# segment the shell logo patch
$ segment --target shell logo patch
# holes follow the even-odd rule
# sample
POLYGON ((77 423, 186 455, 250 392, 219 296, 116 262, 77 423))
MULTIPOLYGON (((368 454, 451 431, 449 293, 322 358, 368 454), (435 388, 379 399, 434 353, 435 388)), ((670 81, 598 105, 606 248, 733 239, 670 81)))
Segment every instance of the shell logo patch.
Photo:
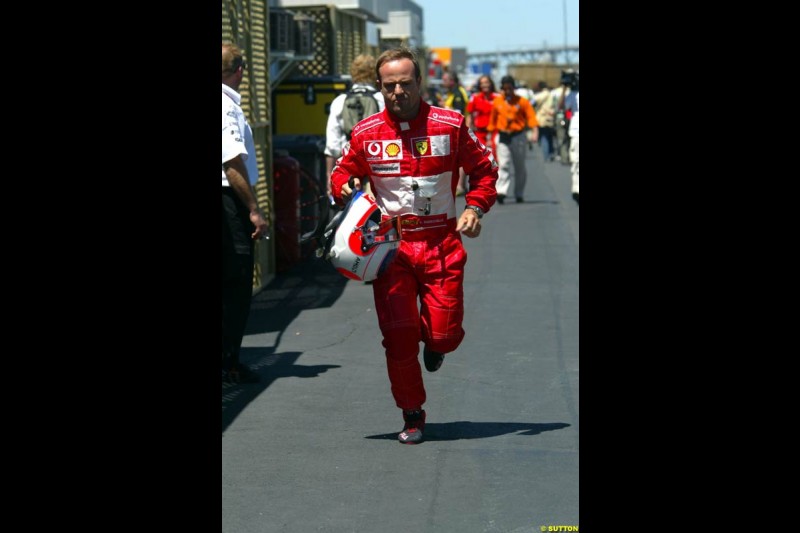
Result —
POLYGON ((364 150, 367 160, 375 161, 376 160, 403 160, 402 141, 398 139, 396 140, 372 140, 364 142, 364 150))

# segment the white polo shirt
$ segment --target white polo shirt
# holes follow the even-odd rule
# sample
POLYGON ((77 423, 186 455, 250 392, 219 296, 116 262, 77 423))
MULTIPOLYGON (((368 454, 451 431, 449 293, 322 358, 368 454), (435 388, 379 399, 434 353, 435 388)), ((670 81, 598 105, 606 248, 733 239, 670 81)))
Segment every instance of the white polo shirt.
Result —
MULTIPOLYGON (((222 83, 222 163, 232 159, 238 155, 242 155, 248 174, 250 184, 255 185, 258 179, 258 171, 254 140, 251 128, 247 121, 240 105, 241 101, 240 94, 228 86, 222 83)), ((223 167, 222 172, 222 186, 230 186, 223 167)))

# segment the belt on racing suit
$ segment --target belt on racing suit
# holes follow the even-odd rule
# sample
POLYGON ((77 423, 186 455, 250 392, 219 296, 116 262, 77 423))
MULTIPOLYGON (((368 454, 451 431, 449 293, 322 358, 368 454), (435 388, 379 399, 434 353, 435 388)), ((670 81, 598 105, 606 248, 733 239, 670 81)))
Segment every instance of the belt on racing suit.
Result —
MULTIPOLYGON (((456 225, 456 218, 447 218, 447 214, 443 214, 421 216, 408 213, 399 216, 399 222, 401 230, 401 239, 408 241, 418 241, 425 240, 431 237, 454 232, 456 225)), ((386 215, 382 215, 382 221, 391 218, 386 215)))

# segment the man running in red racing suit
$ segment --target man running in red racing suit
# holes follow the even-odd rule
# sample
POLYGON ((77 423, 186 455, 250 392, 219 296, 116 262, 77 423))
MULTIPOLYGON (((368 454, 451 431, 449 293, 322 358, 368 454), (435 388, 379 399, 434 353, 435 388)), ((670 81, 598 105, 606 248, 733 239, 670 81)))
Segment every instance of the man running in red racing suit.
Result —
POLYGON ((426 368, 432 372, 438 369, 446 354, 457 349, 465 335, 462 324, 464 314, 463 291, 464 268, 467 258, 460 234, 473 238, 481 234, 480 218, 489 211, 496 198, 497 165, 491 152, 467 128, 460 112, 431 106, 422 101, 420 67, 412 51, 400 48, 385 51, 376 63, 377 81, 386 102, 385 111, 358 122, 332 173, 332 188, 336 202, 343 203, 358 189, 372 195, 385 218, 400 215, 402 238, 395 258, 373 283, 374 299, 383 339, 392 394, 398 407, 402 409, 405 426, 398 438, 401 443, 415 444, 423 441, 426 396, 419 359, 419 342, 423 341, 426 368), (455 194, 460 166, 469 177, 469 191, 466 195, 466 208, 460 216, 456 215, 455 194))

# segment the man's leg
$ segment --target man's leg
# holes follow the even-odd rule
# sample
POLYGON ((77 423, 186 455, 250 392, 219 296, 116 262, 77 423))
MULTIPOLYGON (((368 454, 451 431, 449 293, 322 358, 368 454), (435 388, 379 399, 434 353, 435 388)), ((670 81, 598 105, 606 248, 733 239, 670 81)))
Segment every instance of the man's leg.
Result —
POLYGON ((527 141, 524 134, 519 134, 512 139, 511 148, 511 153, 513 161, 514 173, 514 195, 518 202, 523 198, 527 179, 527 175, 525 163, 526 153, 526 147, 527 141))
POLYGON ((397 406, 405 411, 421 409, 426 399, 421 369, 418 357, 419 353, 420 331, 418 305, 418 284, 413 272, 413 268, 405 257, 406 252, 414 256, 414 249, 422 246, 424 242, 407 242, 403 241, 395 259, 389 266, 372 284, 374 298, 379 324, 383 337, 382 345, 385 349, 387 368, 392 393, 397 406))
POLYGON ((251 383, 258 381, 258 376, 248 368, 241 365, 239 357, 241 345, 249 316, 252 297, 254 262, 254 243, 250 237, 252 226, 246 209, 242 203, 231 194, 223 194, 223 259, 222 296, 222 331, 223 369, 227 372, 233 371, 237 373, 236 377, 239 381, 251 383))
POLYGON ((464 267, 467 259, 466 252, 460 239, 457 235, 450 234, 426 250, 425 267, 420 290, 420 309, 421 337, 425 345, 424 358, 428 371, 436 371, 441 364, 445 354, 455 351, 462 341, 465 335, 462 325, 464 313, 463 290, 464 267))
POLYGON ((226 260, 228 264, 223 286, 223 344, 225 351, 231 358, 230 362, 233 366, 239 362, 239 352, 249 316, 252 292, 253 256, 236 254, 226 260))
POLYGON ((540 139, 540 143, 542 151, 543 156, 543 160, 546 162, 551 161, 553 156, 553 137, 551 128, 547 127, 539 127, 540 139))
POLYGON ((511 178, 512 155, 508 144, 497 142, 496 147, 496 158, 498 166, 498 178, 496 182, 496 189, 499 203, 501 203, 508 194, 511 178))
POLYGON ((572 179, 571 190, 573 199, 577 202, 579 202, 579 136, 576 136, 571 139, 570 152, 570 159, 572 163, 571 169, 572 173, 572 179))

